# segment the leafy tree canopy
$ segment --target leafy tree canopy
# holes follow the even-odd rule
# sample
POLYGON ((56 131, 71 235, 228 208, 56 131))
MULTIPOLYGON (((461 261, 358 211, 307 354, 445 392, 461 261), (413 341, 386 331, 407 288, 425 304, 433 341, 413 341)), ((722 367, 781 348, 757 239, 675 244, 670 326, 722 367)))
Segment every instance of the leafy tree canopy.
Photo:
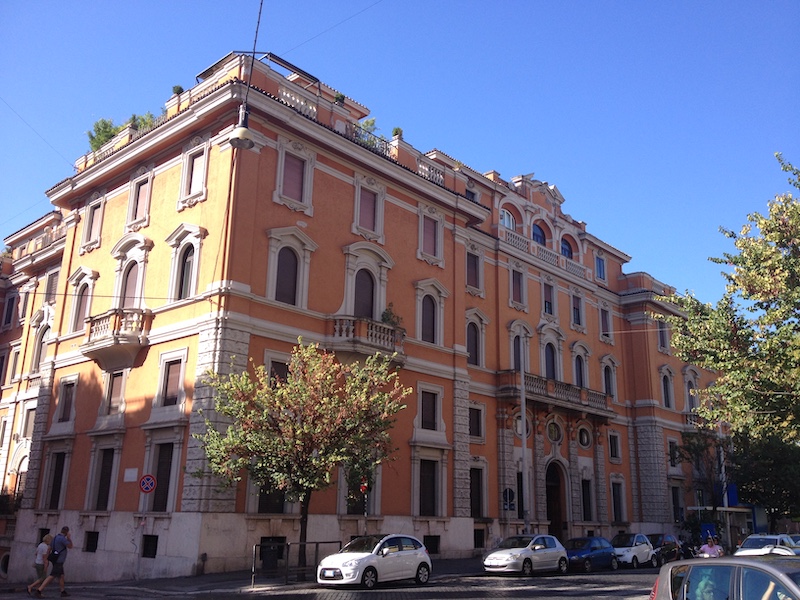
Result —
POLYGON ((147 129, 153 126, 155 121, 155 117, 150 111, 142 115, 133 114, 130 119, 123 124, 118 126, 113 123, 113 120, 107 119, 100 119, 94 123, 92 131, 86 131, 90 144, 91 151, 97 151, 107 142, 120 132, 125 126, 129 124, 135 129, 147 129))
MULTIPOLYGON (((680 317, 665 317, 673 326, 672 345, 678 357, 685 361, 717 373, 718 377, 711 388, 697 391, 700 399, 699 414, 710 421, 729 423, 733 432, 746 432, 756 437, 774 435, 788 441, 800 441, 800 285, 800 203, 789 192, 775 197, 768 205, 768 214, 752 213, 739 232, 720 229, 733 242, 737 251, 711 260, 726 267, 726 291, 716 305, 704 304, 691 294, 668 298, 685 313, 680 317)), ((782 170, 789 173, 792 186, 800 189, 800 171, 778 156, 782 170)))

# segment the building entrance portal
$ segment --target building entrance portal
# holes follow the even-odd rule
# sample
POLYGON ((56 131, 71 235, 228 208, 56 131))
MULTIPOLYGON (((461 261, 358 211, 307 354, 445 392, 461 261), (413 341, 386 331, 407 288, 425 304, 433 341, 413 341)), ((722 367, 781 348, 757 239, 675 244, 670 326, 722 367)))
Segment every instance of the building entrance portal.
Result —
POLYGON ((556 463, 551 463, 548 467, 546 473, 546 499, 548 526, 548 533, 555 536, 563 543, 566 529, 564 499, 563 480, 561 469, 556 463))

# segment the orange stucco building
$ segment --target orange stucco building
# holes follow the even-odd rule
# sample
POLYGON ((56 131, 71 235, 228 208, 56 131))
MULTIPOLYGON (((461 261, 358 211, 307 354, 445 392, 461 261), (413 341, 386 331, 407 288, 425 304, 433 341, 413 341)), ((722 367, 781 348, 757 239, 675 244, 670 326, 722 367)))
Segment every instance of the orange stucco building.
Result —
POLYGON ((669 333, 651 314, 672 310, 657 297, 673 290, 645 273, 624 273, 628 255, 588 233, 586 224, 566 214, 558 188, 527 175, 504 180, 497 172, 478 173, 440 150, 420 152, 401 137, 377 138, 357 125, 369 110, 279 57, 230 54, 198 76, 198 85, 167 100, 165 114, 148 130, 125 129, 102 149, 80 158, 77 173, 47 190, 55 211, 5 239, 11 253, 3 261, 0 351, 2 454, 5 489, 23 494, 8 565, 10 576, 26 565, 40 533, 69 524, 77 547, 69 559, 71 579, 141 578, 249 568, 254 545, 265 539, 297 541, 299 507, 274 490, 260 490, 247 481, 223 491, 206 472, 203 449, 192 434, 201 431, 214 403, 202 373, 244 368, 250 358, 281 374, 297 337, 336 352, 343 361, 396 350, 402 382, 415 389, 393 432, 397 458, 379 471, 365 509, 348 501, 344 479, 312 497, 309 540, 345 540, 362 531, 406 531, 422 537, 435 556, 468 556, 526 525, 561 537, 621 531, 674 531, 685 507, 695 503, 691 467, 675 460, 674 447, 691 424, 692 388, 707 386, 711 378, 669 354, 669 333), (230 141, 246 95, 251 149, 230 141))

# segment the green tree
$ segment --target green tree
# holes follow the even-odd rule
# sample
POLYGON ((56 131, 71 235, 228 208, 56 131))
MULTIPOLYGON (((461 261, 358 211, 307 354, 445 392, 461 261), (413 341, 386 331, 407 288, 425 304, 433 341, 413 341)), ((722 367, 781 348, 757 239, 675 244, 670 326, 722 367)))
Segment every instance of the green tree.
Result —
POLYGON ((740 500, 764 507, 770 519, 770 531, 777 531, 778 518, 796 516, 800 510, 800 446, 792 442, 788 443, 777 436, 772 436, 756 439, 746 436, 736 436, 734 443, 735 451, 732 455, 733 479, 737 484, 740 500))
POLYGON ((334 354, 320 351, 317 344, 305 345, 298 339, 298 345, 293 349, 286 381, 272 379, 264 366, 254 366, 253 373, 245 372, 226 375, 208 374, 208 382, 215 391, 215 410, 231 421, 224 431, 217 430, 207 418, 207 432, 197 436, 204 444, 211 471, 229 484, 239 481, 246 472, 256 484, 281 491, 301 504, 300 537, 300 566, 306 566, 305 546, 311 493, 331 485, 336 467, 343 467, 350 482, 366 477, 369 482, 376 466, 389 459, 394 451, 389 433, 397 413, 406 407, 401 400, 412 391, 399 383, 397 372, 391 366, 392 357, 376 354, 367 358, 364 363, 343 364, 337 361, 334 354))
MULTIPOLYGON (((713 387, 697 391, 700 402, 697 412, 711 422, 727 422, 733 432, 746 432, 756 437, 774 435, 786 440, 800 441, 800 279, 800 203, 789 192, 775 197, 768 205, 768 214, 753 213, 739 232, 721 229, 722 233, 732 240, 737 251, 711 260, 725 267, 726 291, 716 305, 704 304, 690 294, 668 298, 685 313, 680 317, 663 317, 673 325, 672 345, 677 356, 685 361, 718 373, 713 387)), ((800 171, 777 155, 782 169, 790 174, 790 185, 800 189, 800 171)))
POLYGON ((105 119, 101 118, 93 124, 93 130, 86 132, 89 139, 91 151, 98 151, 106 142, 110 140, 120 131, 121 127, 114 125, 113 120, 105 119))

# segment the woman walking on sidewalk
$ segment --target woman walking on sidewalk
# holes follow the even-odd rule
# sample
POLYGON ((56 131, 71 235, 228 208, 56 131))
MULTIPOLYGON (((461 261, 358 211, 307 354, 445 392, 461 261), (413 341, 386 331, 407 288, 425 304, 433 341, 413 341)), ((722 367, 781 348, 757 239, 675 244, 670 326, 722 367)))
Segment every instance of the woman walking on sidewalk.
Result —
POLYGON ((52 569, 50 574, 35 592, 35 597, 42 598, 42 592, 53 579, 58 577, 62 597, 71 595, 65 589, 65 577, 63 567, 68 553, 68 549, 73 547, 69 531, 69 527, 64 526, 59 534, 56 535, 52 543, 52 550, 49 559, 52 564, 52 569))

